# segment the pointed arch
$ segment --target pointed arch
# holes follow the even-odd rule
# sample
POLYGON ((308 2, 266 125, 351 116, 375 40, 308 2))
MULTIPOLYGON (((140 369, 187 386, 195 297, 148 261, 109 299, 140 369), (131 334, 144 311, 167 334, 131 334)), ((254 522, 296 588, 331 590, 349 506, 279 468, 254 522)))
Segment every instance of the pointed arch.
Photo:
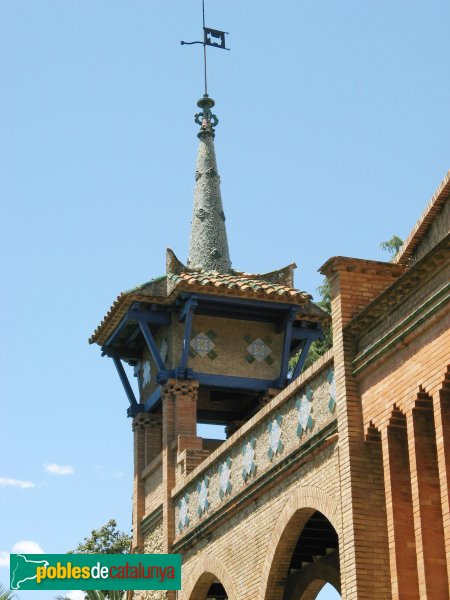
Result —
POLYGON ((284 579, 289 567, 292 553, 299 535, 303 528, 314 512, 319 511, 327 518, 340 538, 341 526, 340 511, 337 503, 331 496, 318 487, 310 486, 300 487, 285 504, 274 526, 268 545, 268 550, 262 572, 258 596, 259 600, 278 600, 283 597, 284 579))
POLYGON ((204 600, 211 584, 218 579, 227 592, 229 600, 238 600, 238 596, 235 588, 235 583, 224 566, 223 561, 219 560, 209 553, 201 557, 195 565, 193 570, 189 575, 188 585, 184 587, 180 594, 180 600, 204 600))

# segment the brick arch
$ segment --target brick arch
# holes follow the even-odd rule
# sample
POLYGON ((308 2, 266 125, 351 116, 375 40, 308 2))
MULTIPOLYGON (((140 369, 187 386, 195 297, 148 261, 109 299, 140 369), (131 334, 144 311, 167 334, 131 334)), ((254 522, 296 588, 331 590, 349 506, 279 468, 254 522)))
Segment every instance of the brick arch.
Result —
POLYGON ((234 582, 225 568, 222 561, 220 561, 211 554, 206 554, 197 561, 193 570, 189 575, 189 583, 180 594, 180 600, 205 600, 208 591, 210 586, 215 580, 219 580, 227 592, 229 600, 238 600, 238 596, 236 592, 234 582))
POLYGON ((276 522, 268 544, 268 549, 262 572, 258 596, 259 600, 282 600, 284 590, 284 581, 297 540, 304 526, 315 511, 321 512, 330 522, 340 537, 340 512, 337 504, 331 496, 318 487, 310 486, 304 486, 294 493, 284 506, 276 522))

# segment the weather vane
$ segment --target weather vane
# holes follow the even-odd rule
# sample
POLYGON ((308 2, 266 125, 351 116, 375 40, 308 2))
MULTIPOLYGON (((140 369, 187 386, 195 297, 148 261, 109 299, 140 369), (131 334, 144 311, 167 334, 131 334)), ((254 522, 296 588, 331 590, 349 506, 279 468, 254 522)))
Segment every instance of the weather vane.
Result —
POLYGON ((203 35, 203 41, 199 41, 189 42, 181 41, 181 45, 188 45, 201 44, 203 45, 204 67, 204 77, 205 95, 207 95, 207 69, 206 50, 206 46, 210 46, 222 49, 229 50, 226 46, 225 35, 229 35, 227 32, 205 27, 205 0, 202 0, 203 35))

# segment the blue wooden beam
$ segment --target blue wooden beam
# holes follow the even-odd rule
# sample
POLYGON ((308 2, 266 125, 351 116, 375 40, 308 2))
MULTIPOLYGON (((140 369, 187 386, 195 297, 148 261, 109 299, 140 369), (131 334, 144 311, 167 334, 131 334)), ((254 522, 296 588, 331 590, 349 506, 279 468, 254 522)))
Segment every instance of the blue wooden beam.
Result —
POLYGON ((295 366, 291 380, 292 381, 297 378, 300 374, 308 354, 311 345, 313 341, 312 339, 306 339, 299 354, 299 357, 296 366, 295 366))
MULTIPOLYGON (((242 298, 221 297, 212 295, 202 294, 197 294, 196 292, 195 296, 198 300, 206 303, 221 304, 230 306, 234 305, 239 306, 244 306, 254 308, 260 308, 274 310, 278 312, 289 311, 293 308, 298 308, 298 305, 295 305, 282 302, 273 302, 261 300, 253 300, 242 298)), ((180 296, 186 299, 190 297, 190 293, 184 293, 180 296)))
POLYGON ((154 361, 157 367, 158 372, 165 369, 164 361, 163 361, 158 348, 154 339, 151 333, 148 323, 144 320, 139 320, 138 322, 147 345, 154 361))
POLYGON ((197 307, 198 302, 195 296, 191 296, 186 302, 180 314, 179 320, 184 319, 185 323, 184 329, 183 348, 178 369, 178 377, 185 378, 185 369, 186 371, 189 355, 189 350, 192 331, 193 316, 195 308, 197 307))
POLYGON ((147 413, 148 412, 158 403, 161 398, 161 388, 159 387, 154 390, 154 391, 146 401, 144 405, 144 409, 147 413))
POLYGON ((121 361, 117 356, 112 356, 113 360, 118 373, 127 396, 130 404, 130 409, 138 406, 136 398, 132 389, 125 371, 121 361))
POLYGON ((230 389, 251 391, 258 392, 265 391, 271 387, 280 387, 278 380, 270 380, 250 378, 200 373, 194 371, 192 374, 192 379, 199 381, 200 384, 208 387, 222 389, 230 389))
POLYGON ((169 313, 165 312, 155 311, 147 311, 136 309, 130 309, 127 314, 128 319, 138 320, 139 321, 143 320, 151 324, 164 325, 168 325, 170 322, 170 317, 169 313))

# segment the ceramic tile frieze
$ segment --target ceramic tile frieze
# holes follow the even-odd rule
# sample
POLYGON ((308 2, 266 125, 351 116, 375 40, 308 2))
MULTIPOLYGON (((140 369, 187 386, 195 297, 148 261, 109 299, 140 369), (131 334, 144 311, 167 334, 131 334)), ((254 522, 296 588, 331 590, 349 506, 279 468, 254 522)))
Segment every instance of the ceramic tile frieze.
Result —
POLYGON ((189 353, 191 357, 199 356, 203 358, 203 357, 208 356, 212 361, 218 356, 214 349, 216 346, 214 340, 218 335, 213 331, 211 330, 206 333, 202 331, 198 333, 194 333, 190 343, 190 348, 189 353))
POLYGON ((175 515, 178 526, 178 537, 182 536, 211 515, 224 504, 255 481, 304 444, 325 426, 336 418, 330 407, 331 399, 335 399, 335 386, 332 366, 329 362, 325 367, 287 398, 273 411, 260 420, 231 446, 226 448, 222 454, 184 488, 180 490, 175 499, 175 515))

